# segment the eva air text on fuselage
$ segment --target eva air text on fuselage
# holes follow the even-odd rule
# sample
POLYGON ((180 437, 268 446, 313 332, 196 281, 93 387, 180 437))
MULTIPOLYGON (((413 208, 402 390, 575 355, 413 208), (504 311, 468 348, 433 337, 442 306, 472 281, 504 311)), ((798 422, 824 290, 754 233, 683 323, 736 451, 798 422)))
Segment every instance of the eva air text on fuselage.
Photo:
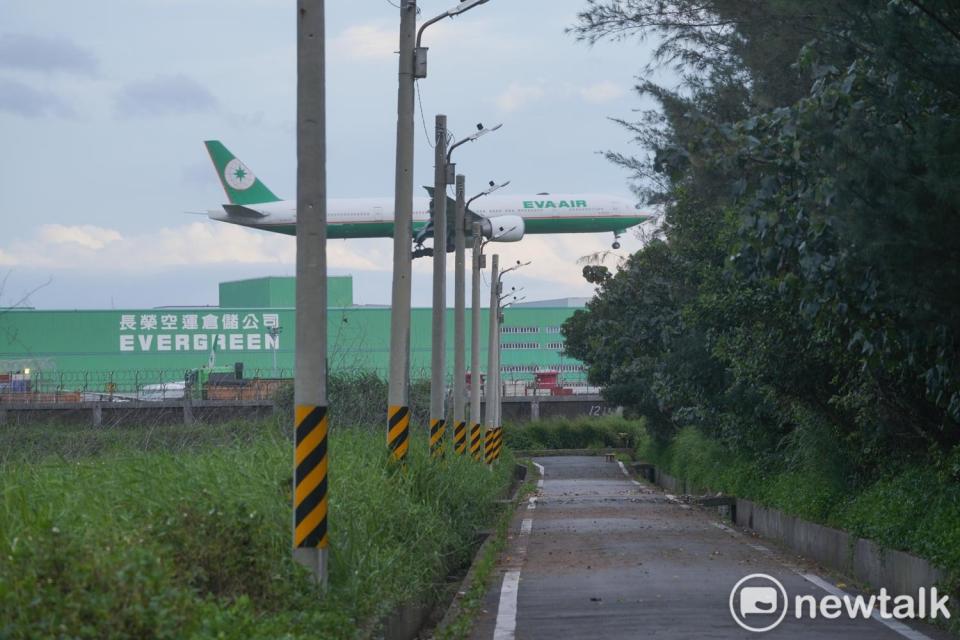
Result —
POLYGON ((581 200, 569 200, 554 201, 550 200, 548 201, 524 201, 522 206, 526 209, 566 208, 587 208, 587 201, 581 200))

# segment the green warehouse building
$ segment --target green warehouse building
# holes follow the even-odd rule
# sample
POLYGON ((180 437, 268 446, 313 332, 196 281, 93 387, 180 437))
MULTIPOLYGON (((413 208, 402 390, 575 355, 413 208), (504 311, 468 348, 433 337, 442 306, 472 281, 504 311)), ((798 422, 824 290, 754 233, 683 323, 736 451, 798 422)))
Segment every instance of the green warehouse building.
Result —
MULTIPOLYGON (((0 313, 0 372, 8 379, 26 374, 33 382, 34 391, 134 391, 145 385, 183 380, 186 371, 206 366, 243 364, 244 378, 292 378, 295 328, 295 280, 288 277, 267 277, 219 284, 219 306, 112 310, 57 310, 11 309, 0 313)), ((577 298, 512 305, 505 310, 501 333, 503 378, 520 392, 540 372, 557 371, 561 386, 577 389, 586 385, 583 364, 565 356, 560 326, 586 299, 577 298)), ((389 361, 390 306, 354 306, 351 276, 330 277, 328 288, 329 365, 331 372, 371 371, 386 377, 389 361)), ((429 378, 431 339, 431 309, 418 307, 412 311, 411 346, 411 378, 429 378)), ((488 309, 482 310, 481 371, 486 367, 488 309)), ((447 364, 453 369, 453 309, 448 309, 447 364)), ((470 365, 470 326, 468 309, 467 324, 467 361, 470 365)))

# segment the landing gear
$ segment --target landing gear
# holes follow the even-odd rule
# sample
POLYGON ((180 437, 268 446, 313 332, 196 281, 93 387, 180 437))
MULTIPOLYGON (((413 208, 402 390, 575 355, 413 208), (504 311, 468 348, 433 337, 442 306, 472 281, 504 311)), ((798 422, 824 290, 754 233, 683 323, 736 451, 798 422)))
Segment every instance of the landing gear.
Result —
POLYGON ((615 250, 621 249, 621 245, 619 240, 623 232, 618 232, 614 232, 614 241, 611 246, 615 250))
POLYGON ((429 247, 424 247, 420 244, 417 244, 411 255, 412 259, 415 259, 423 257, 433 257, 433 248, 429 247))

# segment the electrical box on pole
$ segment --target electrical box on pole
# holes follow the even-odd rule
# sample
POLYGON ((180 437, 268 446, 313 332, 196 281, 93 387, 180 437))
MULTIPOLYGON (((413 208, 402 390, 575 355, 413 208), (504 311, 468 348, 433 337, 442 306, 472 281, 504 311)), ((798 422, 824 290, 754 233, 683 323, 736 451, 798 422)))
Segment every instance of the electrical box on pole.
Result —
POLYGON ((414 51, 414 68, 413 77, 416 79, 423 79, 427 77, 427 61, 429 48, 425 47, 417 47, 414 51))

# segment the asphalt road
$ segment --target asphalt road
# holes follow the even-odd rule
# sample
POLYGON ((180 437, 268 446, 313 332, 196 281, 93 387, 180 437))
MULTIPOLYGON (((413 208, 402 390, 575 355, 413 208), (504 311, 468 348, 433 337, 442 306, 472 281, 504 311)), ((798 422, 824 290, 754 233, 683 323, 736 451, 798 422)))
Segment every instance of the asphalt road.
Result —
MULTIPOLYGON (((620 638, 847 638, 852 640, 947 639, 950 635, 924 624, 892 629, 875 619, 795 618, 794 597, 809 594, 818 600, 839 586, 853 594, 840 579, 803 560, 785 555, 769 543, 725 527, 713 513, 684 505, 662 491, 628 478, 620 465, 600 457, 549 457, 535 459, 544 469, 544 481, 535 499, 517 512, 509 545, 500 562, 500 575, 488 591, 484 611, 475 624, 472 638, 504 640, 620 638), (761 612, 740 614, 745 625, 761 628, 777 621, 785 603, 789 603, 782 623, 766 633, 756 633, 740 628, 731 615, 731 591, 740 579, 761 572, 782 582, 787 596, 757 602, 761 612), (770 614, 767 606, 778 607, 770 614)), ((752 578, 742 586, 769 588, 754 592, 769 599, 771 583, 752 578)), ((738 590, 732 606, 739 614, 745 594, 738 590)))

